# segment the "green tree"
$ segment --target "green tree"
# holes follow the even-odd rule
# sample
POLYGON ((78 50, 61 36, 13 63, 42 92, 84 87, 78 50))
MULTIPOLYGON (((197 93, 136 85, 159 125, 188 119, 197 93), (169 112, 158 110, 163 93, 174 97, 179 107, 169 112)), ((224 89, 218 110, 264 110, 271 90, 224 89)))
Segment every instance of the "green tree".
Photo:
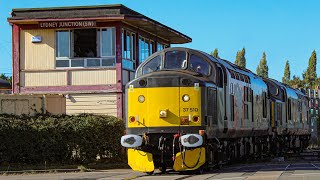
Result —
POLYGON ((318 77, 316 81, 316 83, 315 88, 317 85, 319 89, 320 85, 320 77, 318 77))
POLYGON ((282 77, 282 82, 288 85, 290 84, 290 77, 291 79, 290 72, 291 74, 290 69, 289 61, 287 60, 285 65, 284 74, 283 79, 282 77))
POLYGON ((241 53, 242 52, 238 51, 236 57, 234 64, 238 66, 240 66, 241 53))
POLYGON ((294 88, 304 88, 305 85, 303 80, 300 79, 300 77, 293 75, 293 76, 292 80, 289 81, 289 85, 294 88))
POLYGON ((245 52, 245 48, 241 49, 243 50, 237 52, 236 59, 234 63, 238 66, 244 68, 246 68, 246 63, 245 52))
POLYGON ((262 77, 267 78, 268 76, 268 71, 269 69, 267 64, 266 55, 264 51, 263 54, 259 64, 256 70, 257 75, 261 76, 262 77))
POLYGON ((316 51, 314 50, 311 55, 309 59, 308 67, 306 71, 303 74, 303 79, 305 83, 306 87, 310 88, 314 88, 316 83, 317 77, 316 68, 317 62, 316 51))
POLYGON ((210 55, 216 58, 220 58, 218 54, 218 49, 216 47, 213 52, 210 53, 210 55))

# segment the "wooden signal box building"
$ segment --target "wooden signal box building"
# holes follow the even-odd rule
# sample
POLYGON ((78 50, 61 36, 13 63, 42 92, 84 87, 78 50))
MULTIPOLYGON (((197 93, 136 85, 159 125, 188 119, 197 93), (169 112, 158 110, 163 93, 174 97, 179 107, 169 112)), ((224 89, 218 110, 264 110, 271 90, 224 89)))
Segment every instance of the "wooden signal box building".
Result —
POLYGON ((122 5, 103 5, 104 6, 69 7, 13 9, 8 21, 12 26, 13 56, 13 93, 18 94, 65 94, 67 99, 66 106, 66 114, 91 113, 113 115, 119 117, 123 117, 123 88, 125 84, 134 78, 136 67, 150 55, 155 52, 171 46, 171 44, 181 44, 191 42, 191 38, 173 29, 122 5))

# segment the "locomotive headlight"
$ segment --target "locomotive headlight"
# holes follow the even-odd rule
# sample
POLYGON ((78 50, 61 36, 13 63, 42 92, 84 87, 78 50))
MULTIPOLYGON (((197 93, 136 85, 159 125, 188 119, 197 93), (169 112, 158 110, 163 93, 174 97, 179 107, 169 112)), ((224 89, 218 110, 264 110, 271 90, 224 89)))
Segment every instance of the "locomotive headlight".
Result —
POLYGON ((141 104, 142 103, 145 101, 145 97, 142 95, 141 94, 138 98, 138 100, 141 104))
POLYGON ((197 134, 189 134, 182 136, 180 142, 181 140, 181 144, 186 147, 197 147, 202 145, 203 143, 203 137, 201 135, 197 134))
POLYGON ((186 94, 182 96, 182 98, 184 102, 188 102, 190 99, 189 95, 186 94))
POLYGON ((121 145, 125 147, 130 148, 138 147, 142 145, 142 137, 141 137, 137 135, 124 135, 126 136, 122 136, 121 139, 121 145))

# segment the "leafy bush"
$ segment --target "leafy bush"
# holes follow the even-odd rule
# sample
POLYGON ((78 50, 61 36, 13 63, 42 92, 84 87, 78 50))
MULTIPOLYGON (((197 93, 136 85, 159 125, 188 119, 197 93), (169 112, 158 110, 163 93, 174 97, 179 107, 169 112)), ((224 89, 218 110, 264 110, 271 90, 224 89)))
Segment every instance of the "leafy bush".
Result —
POLYGON ((124 160, 123 150, 120 144, 120 139, 124 132, 125 127, 123 121, 112 116, 96 115, 84 114, 82 115, 72 116, 64 115, 58 116, 40 115, 32 117, 26 116, 22 116, 0 115, 0 162, 5 163, 22 163, 26 164, 53 163, 65 164, 84 163, 91 163, 99 161, 104 162, 118 162, 124 160))

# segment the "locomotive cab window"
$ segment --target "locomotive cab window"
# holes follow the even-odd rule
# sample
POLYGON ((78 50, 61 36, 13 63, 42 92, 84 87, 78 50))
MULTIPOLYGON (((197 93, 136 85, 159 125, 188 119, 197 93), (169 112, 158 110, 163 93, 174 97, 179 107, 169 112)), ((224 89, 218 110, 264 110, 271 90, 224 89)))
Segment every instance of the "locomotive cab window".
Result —
POLYGON ((191 55, 190 58, 190 65, 189 69, 192 71, 200 73, 204 75, 209 75, 210 73, 210 67, 211 67, 209 63, 200 57, 196 55, 191 55))
POLYGON ((159 71, 161 68, 161 57, 163 56, 159 55, 155 57, 145 64, 142 68, 142 72, 143 76, 145 74, 151 73, 157 71, 159 71))
POLYGON ((164 65, 165 69, 186 69, 187 67, 187 56, 185 51, 170 51, 165 54, 165 63, 164 65))

